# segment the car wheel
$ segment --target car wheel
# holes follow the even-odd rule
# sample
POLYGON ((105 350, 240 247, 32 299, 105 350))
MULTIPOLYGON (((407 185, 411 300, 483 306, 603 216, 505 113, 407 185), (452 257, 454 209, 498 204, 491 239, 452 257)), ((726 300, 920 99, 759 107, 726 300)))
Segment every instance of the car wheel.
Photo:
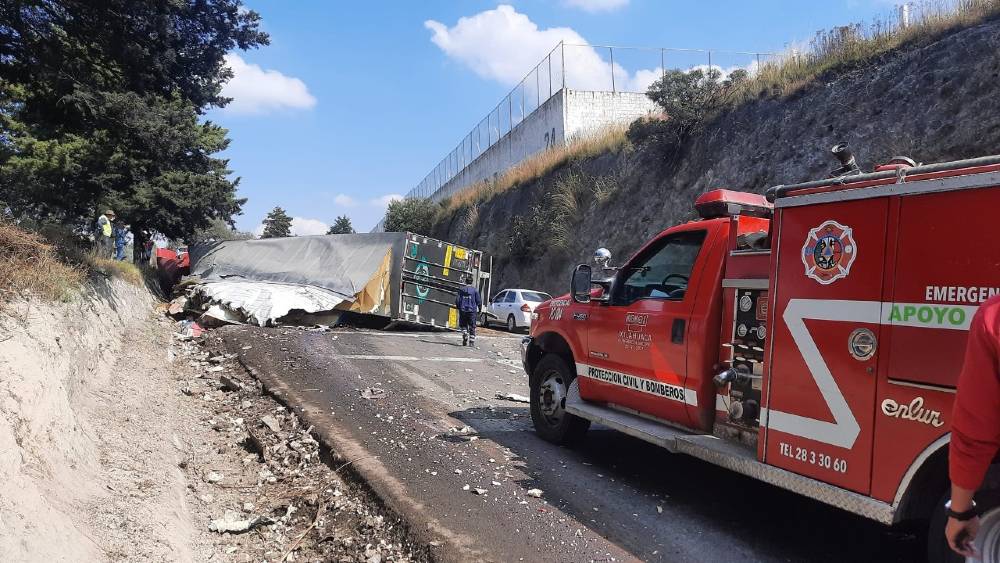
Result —
POLYGON ((517 327, 515 319, 513 315, 509 315, 507 321, 507 330, 511 332, 512 332, 516 331, 517 327))
POLYGON ((548 354, 541 359, 534 369, 530 382, 530 409, 533 425, 539 436, 548 441, 557 444, 568 444, 576 442, 581 439, 590 426, 590 421, 571 414, 565 411, 565 404, 570 384, 575 376, 562 358, 553 354, 548 354))
POLYGON ((485 312, 480 314, 480 326, 484 328, 489 328, 489 323, 488 316, 485 312))

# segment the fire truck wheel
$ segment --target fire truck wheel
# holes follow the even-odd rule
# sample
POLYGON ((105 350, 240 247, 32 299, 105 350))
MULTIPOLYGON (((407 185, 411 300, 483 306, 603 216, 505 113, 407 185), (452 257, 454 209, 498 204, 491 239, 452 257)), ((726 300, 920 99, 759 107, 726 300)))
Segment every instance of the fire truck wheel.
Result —
POLYGON ((568 444, 578 441, 585 433, 590 425, 590 421, 565 412, 566 396, 574 375, 562 358, 554 354, 547 354, 538 363, 532 375, 530 389, 530 406, 532 419, 535 430, 544 439, 555 444, 568 444))
MULTIPOLYGON (((929 563, 964 563, 967 559, 952 551, 944 535, 944 531, 947 520, 947 514, 944 505, 950 497, 950 492, 946 492, 940 499, 931 517, 927 531, 927 558, 929 563)), ((988 531, 982 526, 975 544, 980 545, 980 541, 988 531)), ((983 561, 996 562, 997 558, 987 558, 984 553, 983 561)), ((994 530, 995 536, 1000 530, 994 530)), ((985 523, 985 518, 981 521, 985 523)))

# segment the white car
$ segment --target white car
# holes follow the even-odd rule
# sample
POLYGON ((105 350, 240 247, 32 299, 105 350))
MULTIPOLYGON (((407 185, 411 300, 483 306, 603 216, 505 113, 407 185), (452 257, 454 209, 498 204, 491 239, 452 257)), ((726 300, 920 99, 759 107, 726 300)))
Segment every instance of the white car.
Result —
POLYGON ((551 296, 543 292, 524 289, 508 289, 497 293, 484 307, 484 311, 481 316, 481 326, 488 327, 493 322, 504 323, 509 331, 530 327, 532 313, 539 304, 552 298, 551 296))

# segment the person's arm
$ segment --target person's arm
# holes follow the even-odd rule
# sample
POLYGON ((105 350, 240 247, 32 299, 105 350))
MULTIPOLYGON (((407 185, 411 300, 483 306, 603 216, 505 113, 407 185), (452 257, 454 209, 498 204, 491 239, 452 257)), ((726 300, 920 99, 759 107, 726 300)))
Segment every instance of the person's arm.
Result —
POLYGON ((462 310, 461 309, 462 288, 458 288, 460 289, 456 292, 455 305, 456 309, 462 310))
MULTIPOLYGON (((965 358, 959 380, 952 415, 952 433, 949 451, 949 472, 952 484, 950 509, 957 514, 973 509, 973 498, 1000 446, 1000 365, 997 352, 998 338, 993 307, 983 307, 976 315, 971 323, 965 358)), ((944 532, 952 549, 963 556, 973 557, 975 553, 973 543, 979 528, 979 518, 963 520, 949 517, 944 532)))
POLYGON ((979 488, 989 466, 1000 447, 1000 363, 997 356, 998 338, 991 317, 997 313, 981 309, 971 323, 965 358, 959 380, 952 415, 952 432, 949 461, 950 476, 953 483, 964 489, 975 490, 979 488))

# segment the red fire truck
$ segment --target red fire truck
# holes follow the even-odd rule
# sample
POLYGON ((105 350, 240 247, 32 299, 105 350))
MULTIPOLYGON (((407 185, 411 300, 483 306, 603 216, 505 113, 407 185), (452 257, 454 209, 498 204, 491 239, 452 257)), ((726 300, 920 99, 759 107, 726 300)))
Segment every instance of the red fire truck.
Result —
MULTIPOLYGON (((577 441, 593 421, 679 453, 686 454, 887 524, 927 520, 930 559, 947 560, 950 554, 943 538, 950 414, 970 321, 979 304, 1000 291, 1000 156, 916 167, 910 159, 899 157, 869 173, 859 172, 845 144, 834 150, 843 165, 830 179, 771 188, 765 196, 724 190, 708 191, 694 202, 701 219, 667 229, 652 239, 619 268, 609 267, 607 250, 597 252, 605 277, 580 264, 573 273, 571 294, 542 304, 521 349, 530 382, 532 419, 538 435, 555 443, 577 441)), ((978 542, 987 560, 1000 560, 1000 505, 987 490, 977 497, 985 510, 978 542)))

